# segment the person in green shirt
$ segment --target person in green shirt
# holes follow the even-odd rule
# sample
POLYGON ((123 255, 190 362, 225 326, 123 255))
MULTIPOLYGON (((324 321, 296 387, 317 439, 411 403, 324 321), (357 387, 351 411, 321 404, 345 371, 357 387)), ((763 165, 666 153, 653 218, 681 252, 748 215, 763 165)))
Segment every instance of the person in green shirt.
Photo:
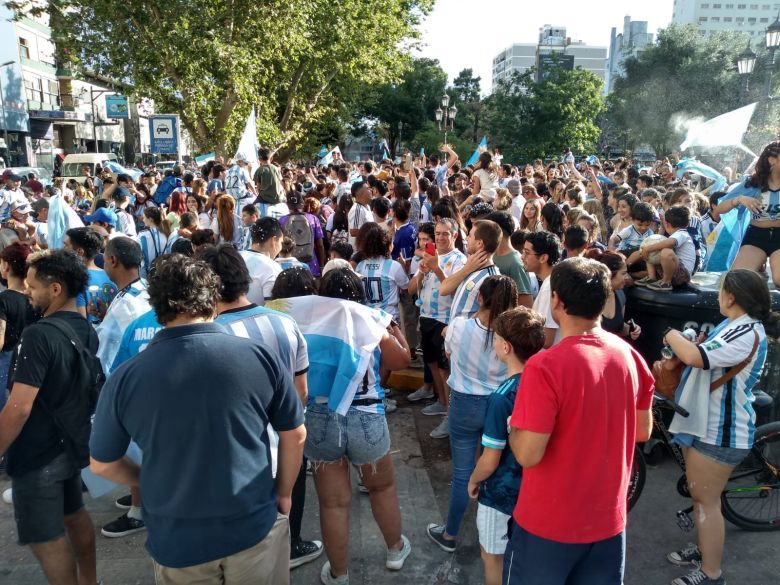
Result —
POLYGON ((515 230, 515 224, 511 214, 505 211, 495 211, 481 219, 494 221, 501 229, 503 236, 492 260, 501 274, 509 277, 514 280, 518 291, 518 304, 531 308, 533 303, 531 283, 530 278, 524 267, 521 256, 511 245, 510 236, 515 230))

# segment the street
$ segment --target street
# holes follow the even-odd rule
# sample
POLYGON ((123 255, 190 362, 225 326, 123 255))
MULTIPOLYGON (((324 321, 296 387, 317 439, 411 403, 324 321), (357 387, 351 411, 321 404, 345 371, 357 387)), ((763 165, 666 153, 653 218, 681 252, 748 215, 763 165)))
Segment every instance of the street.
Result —
MULTIPOLYGON (((425 417, 420 414, 422 404, 412 405, 398 395, 399 410, 388 417, 393 439, 392 449, 405 534, 410 538, 414 548, 402 572, 392 573, 384 569, 384 543, 371 515, 368 496, 357 491, 354 476, 350 539, 350 580, 353 585, 405 583, 470 585, 481 583, 482 569, 472 506, 465 521, 461 543, 453 556, 444 553, 427 538, 424 530, 429 522, 441 522, 446 513, 449 485, 449 446, 447 441, 429 439, 428 434, 439 421, 439 417, 425 417)), ((675 512, 689 504, 674 489, 680 471, 672 461, 666 460, 656 467, 649 467, 647 481, 641 498, 629 518, 626 585, 663 585, 685 572, 665 561, 665 554, 693 540, 693 534, 683 534, 675 523, 675 512)), ((126 492, 119 490, 115 494, 88 501, 87 506, 96 525, 97 538, 98 574, 105 585, 152 585, 153 577, 151 563, 143 547, 146 535, 142 533, 120 539, 106 539, 99 534, 99 526, 120 515, 113 503, 115 497, 126 492)), ((727 523, 727 541, 723 567, 726 577, 732 585, 775 585, 780 582, 780 533, 748 533, 727 523)), ((46 580, 29 550, 16 546, 12 506, 0 503, 0 585, 44 585, 46 580)), ((313 481, 309 478, 303 538, 319 538, 319 520, 313 481)), ((293 571, 291 581, 295 585, 316 585, 325 556, 293 571)), ((577 477, 573 469, 571 480, 572 489, 576 489, 577 477)), ((0 485, 4 489, 8 483, 5 479, 0 485)))

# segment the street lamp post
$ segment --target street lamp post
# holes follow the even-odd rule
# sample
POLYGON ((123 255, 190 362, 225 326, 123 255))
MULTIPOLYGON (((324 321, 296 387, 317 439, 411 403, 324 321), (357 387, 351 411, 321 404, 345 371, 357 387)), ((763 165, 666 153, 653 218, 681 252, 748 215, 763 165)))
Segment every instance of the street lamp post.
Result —
MULTIPOLYGON (((10 147, 8 133, 8 121, 6 116, 6 112, 4 99, 2 74, 0 72, 0 104, 2 111, 3 120, 4 138, 5 147, 9 160, 7 164, 11 166, 10 155, 10 147)), ((14 61, 8 61, 0 64, 0 69, 1 69, 14 64, 14 61)))
POLYGON ((769 53, 768 71, 765 89, 765 98, 769 99, 771 94, 773 73, 775 65, 775 54, 778 48, 780 48, 780 11, 775 21, 766 28, 766 47, 769 53))
POLYGON ((447 144, 447 135, 449 131, 454 130, 454 120, 457 114, 457 110, 456 106, 449 106, 450 96, 445 93, 441 99, 441 108, 437 108, 435 112, 435 117, 438 124, 439 131, 444 131, 444 143, 447 144))
POLYGON ((749 88, 749 78, 753 71, 755 66, 757 56, 748 43, 747 48, 738 56, 737 63, 738 72, 742 77, 743 81, 742 86, 742 98, 740 101, 742 102, 749 88))

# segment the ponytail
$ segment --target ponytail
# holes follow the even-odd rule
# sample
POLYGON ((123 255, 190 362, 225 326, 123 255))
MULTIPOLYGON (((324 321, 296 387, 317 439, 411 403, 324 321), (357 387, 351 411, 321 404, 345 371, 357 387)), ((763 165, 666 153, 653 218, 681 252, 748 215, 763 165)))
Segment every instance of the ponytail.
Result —
POLYGON ((516 284, 510 277, 501 275, 494 275, 486 278, 480 287, 479 292, 482 299, 482 309, 489 309, 488 322, 485 324, 488 330, 488 334, 485 340, 485 348, 488 349, 492 343, 493 339, 493 324, 495 319, 504 312, 517 306, 517 302, 518 294, 516 284))

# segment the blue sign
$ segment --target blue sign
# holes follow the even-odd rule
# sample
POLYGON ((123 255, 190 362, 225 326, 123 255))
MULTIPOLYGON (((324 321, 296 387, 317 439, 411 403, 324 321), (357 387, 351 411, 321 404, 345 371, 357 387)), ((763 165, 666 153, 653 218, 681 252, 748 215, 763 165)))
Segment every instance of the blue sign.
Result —
POLYGON ((130 117, 129 112, 128 98, 120 95, 105 95, 106 107, 106 115, 108 119, 126 119, 130 117))
POLYGON ((174 115, 158 115, 149 117, 150 133, 150 149, 153 154, 174 154, 178 155, 179 150, 178 121, 178 116, 174 115))

